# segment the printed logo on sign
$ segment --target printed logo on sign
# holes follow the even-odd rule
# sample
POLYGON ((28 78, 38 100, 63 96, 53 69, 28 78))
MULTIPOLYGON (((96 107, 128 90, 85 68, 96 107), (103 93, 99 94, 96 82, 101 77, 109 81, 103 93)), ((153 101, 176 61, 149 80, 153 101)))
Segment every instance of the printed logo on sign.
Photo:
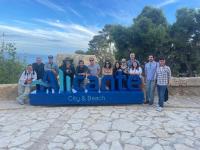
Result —
POLYGON ((92 101, 105 101, 106 99, 106 97, 104 96, 68 96, 67 101, 71 101, 72 102, 73 101, 80 102, 83 101, 81 102, 92 101))

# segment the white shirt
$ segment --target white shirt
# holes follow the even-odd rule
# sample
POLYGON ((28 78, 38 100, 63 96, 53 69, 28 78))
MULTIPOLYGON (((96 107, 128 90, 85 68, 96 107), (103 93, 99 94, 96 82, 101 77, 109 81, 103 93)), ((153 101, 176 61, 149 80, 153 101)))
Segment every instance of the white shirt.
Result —
POLYGON ((135 69, 130 68, 129 71, 130 74, 138 74, 141 78, 142 70, 140 66, 138 69, 133 68, 135 69))
POLYGON ((24 71, 21 76, 18 83, 21 85, 26 86, 30 86, 30 84, 24 84, 26 80, 31 80, 32 78, 32 81, 37 80, 37 75, 35 71, 33 73, 33 70, 30 74, 28 71, 24 71))

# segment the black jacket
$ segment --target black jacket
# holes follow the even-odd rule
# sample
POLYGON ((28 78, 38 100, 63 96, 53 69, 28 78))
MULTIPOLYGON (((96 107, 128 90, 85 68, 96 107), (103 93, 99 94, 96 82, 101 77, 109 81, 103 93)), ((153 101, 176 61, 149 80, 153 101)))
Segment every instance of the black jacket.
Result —
POLYGON ((44 73, 44 65, 42 62, 41 64, 33 63, 32 65, 33 69, 37 74, 37 79, 43 79, 44 73))
POLYGON ((63 72, 65 77, 66 76, 70 76, 72 79, 74 77, 75 71, 73 64, 72 66, 71 64, 70 68, 66 68, 66 65, 62 65, 60 68, 63 72))

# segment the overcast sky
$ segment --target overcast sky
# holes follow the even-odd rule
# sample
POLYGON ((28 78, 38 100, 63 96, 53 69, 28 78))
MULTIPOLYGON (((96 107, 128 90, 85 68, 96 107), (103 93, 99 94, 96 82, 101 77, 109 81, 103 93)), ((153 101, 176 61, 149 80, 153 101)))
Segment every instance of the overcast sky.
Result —
POLYGON ((0 36, 5 31, 5 40, 8 42, 14 42, 19 52, 38 54, 55 54, 59 52, 68 53, 72 53, 76 50, 80 49, 87 50, 88 46, 88 43, 97 32, 102 29, 105 24, 120 24, 128 26, 132 23, 133 18, 137 16, 146 5, 151 6, 158 7, 162 9, 169 23, 173 23, 175 20, 175 14, 176 10, 183 7, 196 8, 200 8, 200 0, 0 0, 0 36))

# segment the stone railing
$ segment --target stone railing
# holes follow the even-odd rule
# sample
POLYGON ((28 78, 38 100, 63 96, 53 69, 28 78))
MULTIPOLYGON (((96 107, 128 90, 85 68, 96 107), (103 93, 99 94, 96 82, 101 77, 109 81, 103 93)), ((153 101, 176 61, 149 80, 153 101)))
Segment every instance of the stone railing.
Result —
POLYGON ((0 100, 12 100, 16 99, 17 93, 17 84, 0 84, 0 100))
POLYGON ((173 77, 171 81, 169 91, 170 91, 170 95, 181 95, 196 96, 200 96, 200 77, 195 77, 185 78, 187 77, 177 78, 173 77))
MULTIPOLYGON (((169 90, 170 95, 179 95, 196 96, 200 96, 200 77, 192 77, 190 78, 172 78, 170 85, 169 90)), ((14 100, 16 98, 17 94, 17 84, 0 84, 0 100, 14 100)))

